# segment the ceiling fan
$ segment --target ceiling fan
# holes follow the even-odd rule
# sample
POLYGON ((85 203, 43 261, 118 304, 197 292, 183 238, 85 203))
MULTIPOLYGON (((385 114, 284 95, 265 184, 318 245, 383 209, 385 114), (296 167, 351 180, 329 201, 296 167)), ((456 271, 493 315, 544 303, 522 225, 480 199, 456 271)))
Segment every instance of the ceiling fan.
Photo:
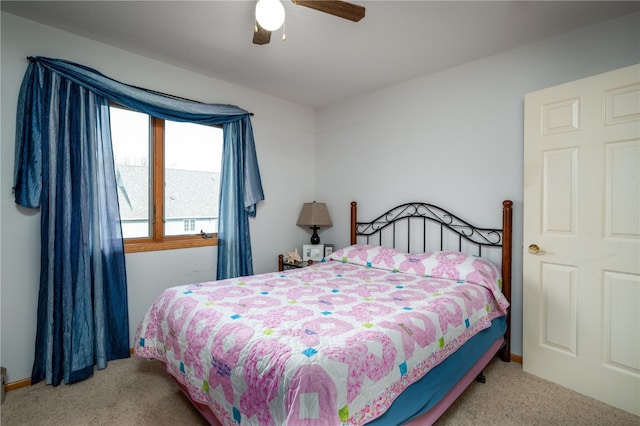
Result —
MULTIPOLYGON (((365 15, 365 7, 344 1, 336 0, 291 0, 294 4, 306 7, 342 18, 356 22, 360 21, 365 15)), ((272 27, 264 23, 260 24, 257 17, 254 28, 253 43, 260 45, 268 44, 270 42, 271 32, 279 28, 284 20, 284 9, 279 0, 260 0, 256 8, 256 16, 258 16, 258 10, 262 5, 267 8, 267 4, 272 3, 268 6, 278 9, 275 14, 281 14, 281 20, 272 27), (267 29, 262 26, 270 27, 271 29, 267 29)))

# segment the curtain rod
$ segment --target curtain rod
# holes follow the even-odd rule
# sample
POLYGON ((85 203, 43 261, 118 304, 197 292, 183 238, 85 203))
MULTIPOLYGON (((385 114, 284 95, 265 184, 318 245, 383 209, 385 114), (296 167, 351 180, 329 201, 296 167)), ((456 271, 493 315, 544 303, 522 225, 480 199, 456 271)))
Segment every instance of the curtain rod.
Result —
MULTIPOLYGON (((161 92, 132 85, 128 85, 128 86, 142 90, 144 90, 157 94, 169 97, 176 99, 192 102, 200 103, 203 104, 204 102, 194 100, 182 97, 161 92)), ((36 58, 32 56, 27 56, 27 60, 30 62, 37 62, 36 58)), ((250 116, 254 116, 254 113, 250 112, 249 113, 250 116)))

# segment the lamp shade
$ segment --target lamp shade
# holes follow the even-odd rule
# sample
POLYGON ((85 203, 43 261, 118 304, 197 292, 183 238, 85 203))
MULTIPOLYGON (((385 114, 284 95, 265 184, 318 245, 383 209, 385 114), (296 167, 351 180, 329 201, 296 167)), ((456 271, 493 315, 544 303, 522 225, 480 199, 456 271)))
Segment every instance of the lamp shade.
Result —
POLYGON ((298 226, 331 226, 332 224, 326 204, 322 203, 313 202, 304 204, 297 223, 298 226))
POLYGON ((314 202, 304 204, 297 223, 298 226, 309 226, 313 229, 313 233, 311 237, 311 244, 320 244, 320 239, 317 233, 317 229, 322 226, 331 226, 332 224, 327 208, 325 203, 318 203, 314 202))

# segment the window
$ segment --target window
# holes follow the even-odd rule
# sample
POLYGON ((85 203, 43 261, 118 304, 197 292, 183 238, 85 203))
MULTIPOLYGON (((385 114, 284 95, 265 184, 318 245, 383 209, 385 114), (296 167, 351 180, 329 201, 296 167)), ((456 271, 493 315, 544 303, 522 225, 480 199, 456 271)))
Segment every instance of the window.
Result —
POLYGON ((121 220, 126 252, 146 251, 200 246, 217 244, 218 210, 223 133, 220 127, 168 121, 116 106, 111 106, 111 128, 121 220), (201 232, 207 233, 208 238, 202 238, 201 232))

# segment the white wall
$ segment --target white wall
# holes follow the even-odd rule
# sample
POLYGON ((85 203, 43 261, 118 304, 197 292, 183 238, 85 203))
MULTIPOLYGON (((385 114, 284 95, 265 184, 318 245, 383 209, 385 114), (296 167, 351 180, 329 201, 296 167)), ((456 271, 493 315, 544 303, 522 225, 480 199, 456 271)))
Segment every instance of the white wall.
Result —
POLYGON ((523 101, 525 93, 640 62, 640 14, 634 14, 473 62, 439 73, 420 78, 318 111, 316 155, 317 185, 316 198, 328 200, 330 208, 336 210, 334 226, 323 233, 322 239, 340 246, 348 243, 348 207, 350 200, 358 201, 360 218, 372 218, 398 202, 427 201, 445 207, 480 226, 501 227, 501 200, 514 200, 514 228, 512 353, 522 355, 522 267, 523 159, 523 101))
MULTIPOLYGON (((7 381, 11 383, 31 376, 36 327, 35 323, 39 280, 39 212, 16 207, 12 196, 15 122, 18 92, 27 64, 26 56, 47 56, 65 59, 87 65, 123 82, 205 102, 235 104, 256 114, 252 119, 266 200, 258 206, 257 218, 250 220, 255 272, 276 271, 277 255, 305 242, 309 234, 295 225, 302 203, 314 199, 314 172, 315 114, 313 110, 114 48, 2 12, 1 17, 1 120, 0 181, 1 255, 0 259, 1 337, 0 363, 8 369, 7 381), (304 180, 298 178, 304 174, 311 177, 304 180)), ((147 307, 163 289, 173 285, 215 279, 217 248, 197 248, 146 253, 126 254, 131 339, 147 307)))

